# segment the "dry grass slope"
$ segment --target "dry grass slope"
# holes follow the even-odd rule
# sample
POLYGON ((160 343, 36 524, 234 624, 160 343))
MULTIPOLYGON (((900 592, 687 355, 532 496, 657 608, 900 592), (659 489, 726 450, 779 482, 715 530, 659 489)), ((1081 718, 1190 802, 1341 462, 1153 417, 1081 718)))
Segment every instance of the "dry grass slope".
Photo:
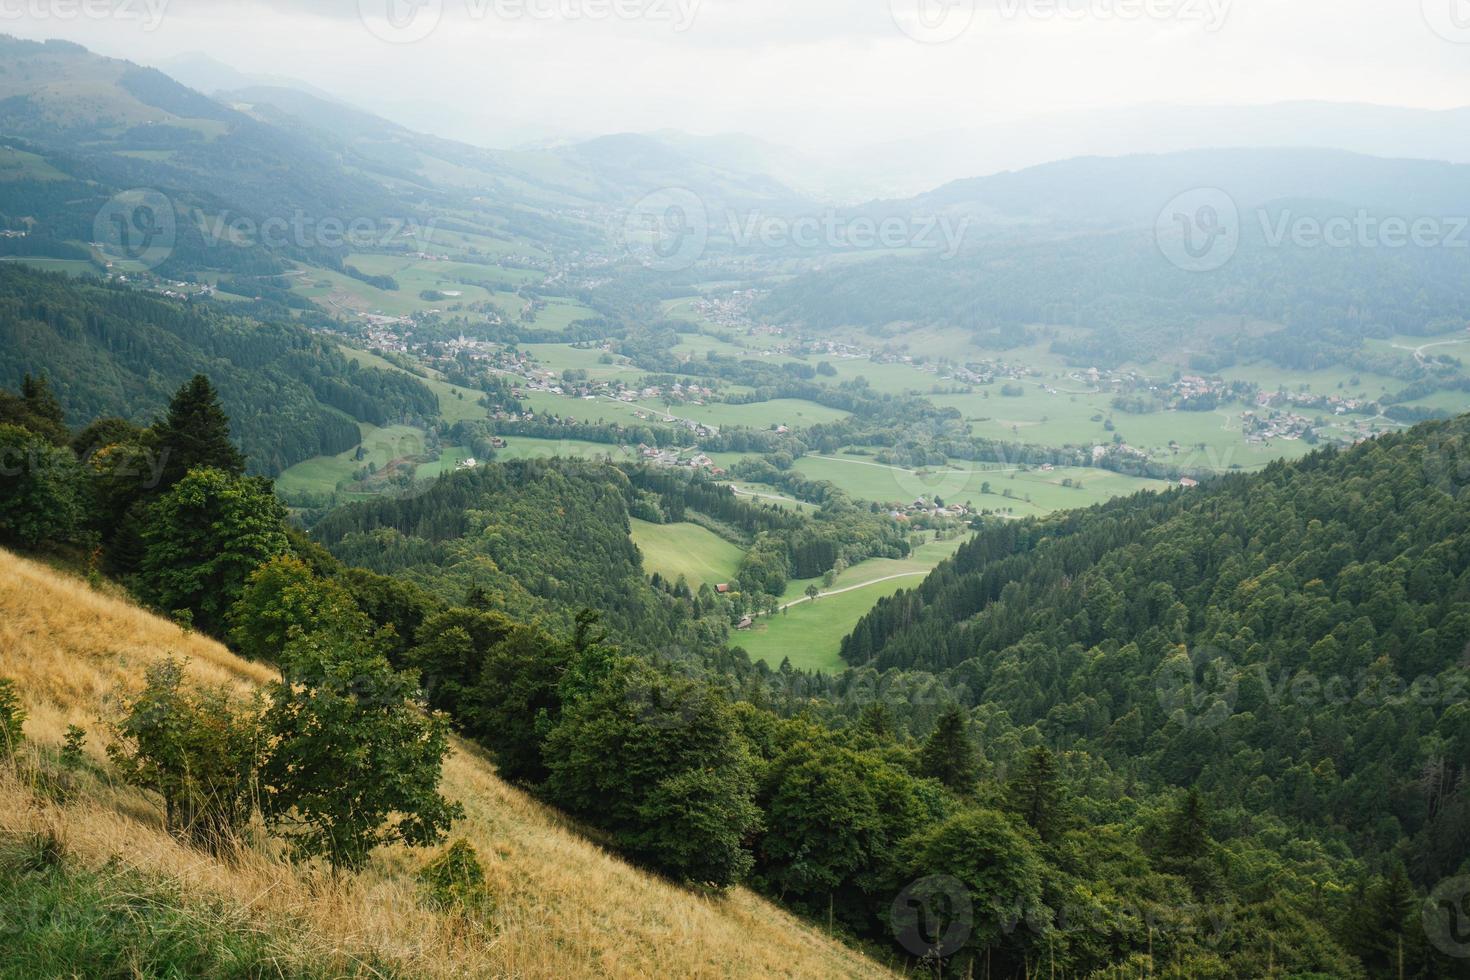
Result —
MULTIPOLYGON (((413 875, 431 855, 402 849, 385 849, 362 875, 335 881, 320 872, 286 864, 274 853, 250 851, 226 863, 180 845, 163 832, 159 801, 125 786, 100 784, 63 806, 36 796, 15 785, 0 786, 0 833, 58 832, 71 859, 93 869, 115 860, 165 880, 202 904, 224 900, 257 927, 287 936, 301 959, 369 957, 416 976, 607 977, 859 977, 891 974, 743 889, 718 898, 690 893, 624 863, 567 828, 556 814, 498 779, 489 763, 470 746, 458 745, 446 768, 446 791, 467 809, 455 832, 478 848, 498 905, 488 928, 431 912, 416 903, 413 875)), ((223 647, 35 563, 0 550, 0 676, 14 678, 30 713, 25 732, 36 743, 59 744, 68 723, 82 725, 90 734, 88 750, 101 760, 109 694, 140 684, 144 666, 167 655, 188 659, 193 679, 248 690, 272 677, 268 668, 238 659, 223 647)))

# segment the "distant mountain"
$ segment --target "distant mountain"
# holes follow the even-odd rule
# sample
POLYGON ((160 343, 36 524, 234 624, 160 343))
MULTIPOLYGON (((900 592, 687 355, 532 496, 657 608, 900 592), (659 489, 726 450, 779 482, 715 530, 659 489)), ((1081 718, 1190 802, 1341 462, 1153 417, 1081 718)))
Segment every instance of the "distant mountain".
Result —
POLYGON ((1470 165, 1407 159, 1387 159, 1325 149, 1243 148, 1196 150, 1175 153, 1069 159, 983 177, 955 181, 906 200, 874 203, 868 210, 966 214, 980 222, 1001 225, 1043 225, 1066 228, 1152 226, 1161 209, 1176 195, 1198 189, 1221 189, 1242 209, 1286 199, 1313 200, 1405 216, 1445 216, 1470 213, 1470 165))
POLYGON ((760 169, 768 162, 747 154, 744 159, 726 159, 724 155, 690 139, 627 133, 604 136, 548 151, 567 166, 592 174, 604 194, 635 198, 666 188, 685 188, 698 194, 708 205, 797 204, 803 200, 802 196, 760 169))
POLYGON ((1083 158, 953 183, 914 198, 869 204, 843 217, 904 218, 919 228, 929 215, 942 227, 966 232, 966 245, 952 253, 892 256, 870 251, 870 260, 808 271, 776 286, 756 310, 765 316, 814 328, 857 326, 897 337, 912 323, 962 327, 978 342, 1003 350, 1036 341, 1033 328, 1060 325, 1089 328, 1087 335, 1054 342, 1052 349, 1080 365, 1114 366, 1188 348, 1201 354, 1200 369, 1261 356, 1303 370, 1347 362, 1367 370, 1361 341, 1368 337, 1444 332, 1463 321, 1470 294, 1470 230, 1459 216, 1470 215, 1470 165, 1374 158, 1337 151, 1229 149, 1113 158, 1083 158), (1282 327, 1265 338, 1236 330, 1214 337, 1195 336, 1197 324, 1222 317, 1282 327), (1343 247, 1330 247, 1323 236, 1327 218, 1348 218, 1343 247), (1412 247, 1407 229, 1427 218, 1431 247, 1412 247), (1399 219, 1397 247, 1384 220, 1399 219), (1204 249, 1193 267, 1186 247, 1204 249), (1190 223, 1187 242, 1178 227, 1181 218, 1190 223))
POLYGON ((285 76, 270 74, 245 73, 209 55, 199 52, 185 52, 160 61, 154 67, 187 86, 209 95, 259 86, 292 89, 325 100, 341 102, 340 98, 305 81, 285 76))
POLYGON ((1470 162, 1470 107, 1439 111, 1352 103, 1288 102, 1271 105, 1227 106, 1142 106, 1102 111, 1077 111, 985 126, 959 129, 865 147, 847 157, 852 162, 834 161, 837 172, 851 179, 863 178, 880 193, 911 194, 956 179, 984 175, 1080 156, 1175 152, 1188 149, 1246 147, 1325 148, 1378 156, 1470 162))

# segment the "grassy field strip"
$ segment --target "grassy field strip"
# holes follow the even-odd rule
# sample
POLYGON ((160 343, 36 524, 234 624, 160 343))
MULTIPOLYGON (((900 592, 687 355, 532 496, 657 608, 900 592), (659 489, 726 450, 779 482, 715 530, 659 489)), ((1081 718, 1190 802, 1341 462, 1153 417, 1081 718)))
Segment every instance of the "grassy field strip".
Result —
MULTIPOLYGON (((836 596, 874 585, 899 579, 917 576, 922 577, 929 573, 921 571, 914 571, 894 574, 826 592, 823 596, 836 596)), ((812 598, 804 597, 800 599, 784 603, 781 608, 786 609, 804 602, 812 602, 812 598)))
POLYGON ((763 661, 775 668, 786 658, 797 669, 838 674, 848 666, 839 657, 840 642, 858 621, 880 599, 899 591, 910 579, 898 579, 838 595, 829 596, 814 603, 803 601, 772 618, 760 619, 754 629, 732 635, 730 646, 744 648, 752 661, 763 661))
POLYGON ((753 630, 733 635, 730 645, 743 647, 753 660, 763 660, 774 668, 787 658, 798 669, 839 673, 847 666, 838 655, 842 639, 878 600, 917 583, 965 542, 964 536, 944 541, 931 541, 917 547, 906 559, 874 559, 852 566, 838 577, 836 587, 813 602, 805 597, 806 586, 820 583, 819 578, 791 581, 781 599, 785 608, 778 615, 758 619, 753 630))

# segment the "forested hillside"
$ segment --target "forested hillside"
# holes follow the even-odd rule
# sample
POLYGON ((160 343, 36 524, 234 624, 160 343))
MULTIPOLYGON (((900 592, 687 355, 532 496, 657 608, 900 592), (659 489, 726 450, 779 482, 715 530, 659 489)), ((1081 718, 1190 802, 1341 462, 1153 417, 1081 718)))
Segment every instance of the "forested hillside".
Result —
POLYGON ((637 549, 629 538, 628 502, 633 492, 627 476, 615 466, 567 459, 523 460, 447 475, 418 495, 353 504, 333 511, 314 530, 314 536, 345 562, 412 581, 449 603, 467 602, 529 620, 544 617, 569 629, 578 609, 595 608, 620 635, 657 650, 693 643, 708 650, 723 640, 724 626, 718 618, 703 626, 697 641, 694 634, 700 611, 647 583, 637 549))
POLYGON ((1161 254, 1152 234, 1132 231, 1059 238, 1053 241, 978 245, 950 258, 885 258, 800 276, 773 289, 760 308, 765 314, 821 329, 845 324, 878 329, 894 324, 953 324, 966 328, 981 343, 999 350, 1024 345, 1035 326, 1060 325, 1090 328, 1092 335, 1055 349, 1080 366, 1116 366, 1133 359, 1144 363, 1175 347, 1202 347, 1198 325, 1209 318, 1238 317, 1277 325, 1279 330, 1264 338, 1236 330, 1211 345, 1215 364, 1261 356, 1296 369, 1352 362, 1365 337, 1443 332, 1446 319, 1460 319, 1470 294, 1470 250, 1463 248, 1343 248, 1279 246, 1268 239, 1283 216, 1309 214, 1319 221, 1348 209, 1311 202, 1241 216, 1239 249, 1224 266, 1205 274, 1177 268, 1161 254))
POLYGON ((844 643, 843 654, 851 664, 939 672, 988 718, 1151 787, 1187 786, 1280 819, 1282 829, 1356 856, 1369 868, 1402 862, 1424 887, 1465 870, 1470 851, 1470 436, 1470 417, 1374 439, 1348 452, 1320 451, 1294 464, 1275 463, 1260 475, 1225 477, 1198 489, 1124 499, 1089 510, 989 529, 916 588, 880 602, 844 643))
POLYGON ((145 425, 163 412, 174 389, 197 373, 206 373, 215 381, 253 471, 273 475, 299 460, 348 450, 360 442, 359 421, 380 425, 398 421, 435 419, 439 412, 437 396, 408 373, 355 365, 332 341, 299 325, 229 316, 215 308, 166 300, 114 285, 87 283, 0 263, 0 387, 16 388, 25 374, 45 375, 71 423, 80 426, 100 416, 117 416, 145 425))

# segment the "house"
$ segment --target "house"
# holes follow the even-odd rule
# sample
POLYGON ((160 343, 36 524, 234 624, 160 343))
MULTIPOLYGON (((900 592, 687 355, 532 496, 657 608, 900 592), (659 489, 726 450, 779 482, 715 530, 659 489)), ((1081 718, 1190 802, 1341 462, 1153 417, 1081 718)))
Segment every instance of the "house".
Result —
POLYGON ((736 626, 736 629, 742 631, 750 630, 753 626, 753 621, 750 615, 744 615, 736 626))
POLYGON ((491 438, 491 445, 493 449, 503 449, 507 448, 507 442, 504 438, 496 436, 491 438))
POLYGON ((732 591, 730 583, 720 583, 715 586, 717 593, 722 594, 726 594, 732 591))
POLYGON ((458 469, 473 469, 478 465, 477 460, 472 456, 461 461, 458 465, 458 469))
POLYGON ((1197 480, 1188 477, 1184 477, 1179 480, 1179 485, 1184 488, 1191 488, 1196 487, 1199 485, 1197 480))

